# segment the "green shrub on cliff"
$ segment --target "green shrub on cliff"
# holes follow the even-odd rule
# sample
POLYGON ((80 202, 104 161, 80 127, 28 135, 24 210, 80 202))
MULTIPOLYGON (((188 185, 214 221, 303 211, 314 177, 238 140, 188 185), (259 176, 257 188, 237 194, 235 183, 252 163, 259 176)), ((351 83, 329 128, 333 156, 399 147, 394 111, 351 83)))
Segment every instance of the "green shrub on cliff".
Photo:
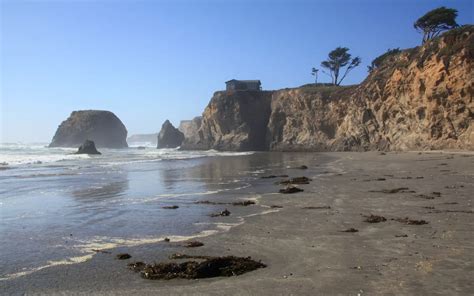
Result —
POLYGON ((388 58, 401 52, 402 51, 398 48, 394 49, 389 49, 383 54, 379 56, 372 61, 370 66, 368 66, 368 70, 369 72, 373 70, 383 64, 384 61, 388 58))

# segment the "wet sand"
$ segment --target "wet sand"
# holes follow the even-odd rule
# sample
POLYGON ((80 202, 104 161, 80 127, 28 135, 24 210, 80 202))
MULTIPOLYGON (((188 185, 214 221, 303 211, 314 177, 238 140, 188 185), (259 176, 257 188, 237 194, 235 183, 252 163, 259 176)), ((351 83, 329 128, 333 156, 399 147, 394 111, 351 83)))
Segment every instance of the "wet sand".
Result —
MULTIPOLYGON (((474 226, 472 198, 474 190, 474 153, 386 153, 370 152, 366 153, 324 153, 330 162, 323 164, 311 157, 303 156, 299 164, 308 166, 307 170, 290 169, 266 170, 260 175, 287 174, 291 177, 306 176, 313 180, 307 185, 296 185, 305 191, 293 194, 278 194, 278 190, 283 187, 273 183, 283 178, 261 179, 254 183, 250 196, 260 195, 256 206, 262 207, 263 213, 244 215, 244 223, 226 224, 233 216, 215 218, 224 227, 229 226, 229 231, 199 238, 205 245, 197 248, 183 248, 180 243, 170 242, 109 250, 113 254, 99 253, 89 261, 78 264, 52 267, 15 279, 0 282, 1 294, 34 294, 167 295, 466 295, 474 291, 474 226), (229 255, 248 257, 261 261, 268 266, 239 276, 192 280, 146 280, 127 268, 127 263, 136 261, 153 262, 169 261, 168 256, 177 252, 192 255, 224 256, 229 255), (363 222, 370 214, 384 216, 388 221, 377 223, 363 222), (406 218, 425 221, 429 224, 411 225, 395 219, 406 218), (133 258, 126 260, 115 260, 115 253, 129 253, 133 258), (351 228, 359 232, 342 232, 351 228)), ((244 195, 233 200, 229 202, 245 199, 244 195)), ((232 214, 234 207, 228 206, 232 214)))

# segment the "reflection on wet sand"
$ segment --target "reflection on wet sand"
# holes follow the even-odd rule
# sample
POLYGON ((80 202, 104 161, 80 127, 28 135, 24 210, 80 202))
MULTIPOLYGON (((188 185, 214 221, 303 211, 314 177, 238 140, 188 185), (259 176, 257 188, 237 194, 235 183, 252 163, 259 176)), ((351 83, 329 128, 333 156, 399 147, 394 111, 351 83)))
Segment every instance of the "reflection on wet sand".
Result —
POLYGON ((129 182, 128 177, 126 172, 121 172, 110 177, 110 179, 90 182, 90 185, 72 191, 72 196, 76 198, 78 202, 79 201, 94 201, 100 200, 106 198, 110 198, 114 197, 123 196, 129 188, 129 182))

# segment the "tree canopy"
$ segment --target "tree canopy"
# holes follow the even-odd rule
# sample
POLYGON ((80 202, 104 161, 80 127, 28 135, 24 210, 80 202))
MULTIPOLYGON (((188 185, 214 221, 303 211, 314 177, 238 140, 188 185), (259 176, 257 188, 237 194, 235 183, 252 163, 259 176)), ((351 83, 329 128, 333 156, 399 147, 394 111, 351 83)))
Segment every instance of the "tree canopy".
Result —
POLYGON ((321 66, 329 71, 329 73, 322 71, 326 74, 330 76, 334 85, 339 85, 351 70, 360 65, 361 61, 360 57, 353 58, 349 52, 348 54, 349 49, 345 47, 337 47, 328 54, 328 59, 322 62, 321 66), (340 76, 342 69, 347 66, 342 76, 340 76))
POLYGON ((423 16, 418 19, 414 24, 414 28, 423 34, 423 43, 433 38, 438 36, 441 32, 457 27, 456 19, 458 12, 456 9, 453 9, 444 7, 440 7, 430 11, 423 16))

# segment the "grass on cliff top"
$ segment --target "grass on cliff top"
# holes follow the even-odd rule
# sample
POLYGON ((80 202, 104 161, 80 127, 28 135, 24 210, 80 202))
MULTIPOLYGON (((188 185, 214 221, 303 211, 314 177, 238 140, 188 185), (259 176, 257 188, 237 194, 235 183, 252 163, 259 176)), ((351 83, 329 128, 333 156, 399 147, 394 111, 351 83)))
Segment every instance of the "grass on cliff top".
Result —
POLYGON ((307 84, 300 86, 300 89, 308 93, 320 94, 324 98, 328 98, 332 95, 346 90, 351 89, 357 86, 358 85, 352 85, 338 86, 328 83, 314 83, 310 84, 307 84))

